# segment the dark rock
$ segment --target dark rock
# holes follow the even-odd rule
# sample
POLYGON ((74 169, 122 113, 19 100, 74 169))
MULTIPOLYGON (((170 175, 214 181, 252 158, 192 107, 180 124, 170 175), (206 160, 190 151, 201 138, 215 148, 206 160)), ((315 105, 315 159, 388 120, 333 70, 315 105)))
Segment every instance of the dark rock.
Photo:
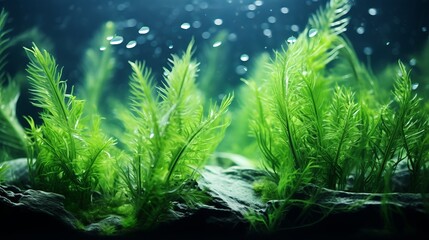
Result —
POLYGON ((205 171, 202 174, 202 176, 198 182, 200 187, 208 193, 216 204, 214 205, 219 205, 234 212, 239 217, 249 212, 249 210, 262 208, 264 205, 254 192, 252 185, 254 181, 263 176, 260 171, 257 170, 239 167, 232 167, 225 170, 221 168, 213 166, 205 167, 205 171))
POLYGON ((111 215, 98 222, 94 223, 91 224, 85 227, 84 231, 89 234, 91 234, 95 236, 101 236, 106 233, 104 232, 106 228, 110 228, 113 232, 117 232, 122 230, 123 229, 123 225, 122 224, 123 218, 120 216, 115 215, 111 215))
MULTIPOLYGON (((407 239, 416 237, 429 232, 429 214, 427 211, 427 206, 429 199, 424 199, 421 194, 409 193, 388 193, 384 194, 368 193, 357 193, 332 190, 312 185, 309 185, 296 196, 295 203, 291 202, 285 212, 283 220, 279 227, 279 231, 267 235, 275 238, 282 234, 309 239, 318 239, 323 236, 333 239, 407 239), (309 206, 301 203, 310 200, 310 195, 305 195, 309 192, 319 192, 313 204, 309 206)), ((268 202, 267 207, 263 212, 267 213, 275 207, 279 206, 285 201, 279 200, 268 202)))
POLYGON ((13 186, 0 186, 0 211, 3 222, 1 226, 3 236, 27 236, 32 238, 39 236, 66 239, 139 239, 146 238, 161 239, 165 238, 186 239, 301 239, 401 239, 416 238, 422 234, 427 235, 429 231, 429 220, 426 205, 428 201, 424 201, 420 194, 402 193, 376 194, 335 191, 311 185, 304 188, 295 197, 298 201, 288 204, 287 211, 283 213, 284 218, 278 229, 273 232, 253 232, 244 216, 250 211, 266 214, 284 202, 279 200, 263 203, 254 192, 251 184, 265 176, 262 171, 237 166, 226 169, 211 166, 204 169, 201 177, 197 182, 198 187, 205 190, 212 199, 193 209, 180 202, 173 203, 172 220, 161 224, 156 228, 149 231, 137 229, 127 230, 123 228, 121 217, 112 215, 96 223, 91 224, 83 228, 77 228, 77 221, 63 206, 64 196, 31 189, 25 191, 13 186), (116 235, 108 237, 101 234, 106 227, 117 231, 116 235), (311 193, 316 191, 320 193, 313 199, 315 204, 309 205, 298 204, 310 200, 311 193))
POLYGON ((63 201, 64 199, 63 195, 35 190, 29 190, 23 191, 14 186, 10 186, 0 185, 0 211, 2 220, 1 227, 1 236, 7 236, 7 239, 28 238, 33 238, 37 236, 42 236, 46 239, 52 237, 53 239, 59 236, 63 239, 68 238, 72 239, 80 235, 75 227, 77 222, 74 216, 64 209, 63 201))

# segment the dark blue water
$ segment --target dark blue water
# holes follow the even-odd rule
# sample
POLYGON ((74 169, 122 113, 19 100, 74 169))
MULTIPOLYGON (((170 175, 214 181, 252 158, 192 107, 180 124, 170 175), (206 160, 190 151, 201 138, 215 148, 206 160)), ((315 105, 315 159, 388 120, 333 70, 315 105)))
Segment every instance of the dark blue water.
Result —
MULTIPOLYGON (((325 5, 327 1, 315 0, 154 0, 0 0, 0 6, 5 8, 10 14, 11 37, 34 27, 38 28, 50 42, 52 47, 51 52, 56 58, 59 64, 64 67, 64 76, 71 84, 79 82, 83 53, 89 45, 89 41, 105 21, 113 21, 118 25, 117 35, 123 36, 125 42, 114 47, 118 57, 117 72, 114 83, 121 87, 128 85, 128 60, 144 60, 161 79, 162 68, 167 66, 167 60, 172 53, 177 53, 183 50, 193 37, 196 42, 196 58, 205 45, 212 44, 217 33, 224 30, 228 31, 227 40, 218 47, 229 46, 225 62, 219 68, 228 73, 221 81, 230 85, 240 84, 240 78, 245 77, 253 59, 261 52, 277 49, 291 36, 297 36, 305 26, 309 17, 320 7, 325 5), (134 39, 138 43, 134 48, 128 49, 125 44, 134 39), (148 26, 151 30, 143 35, 137 32, 143 26, 148 26), (239 58, 244 55, 250 57, 247 62, 239 58)), ((345 34, 352 42, 362 61, 371 64, 372 68, 377 69, 397 60, 409 61, 421 50, 428 39, 429 29, 429 0, 355 0, 349 16, 351 20, 348 30, 345 34)), ((22 46, 14 46, 11 51, 7 70, 12 74, 24 68, 27 61, 22 46)), ((25 92, 22 97, 25 102, 25 92)), ((23 44, 29 46, 29 42, 23 44)))

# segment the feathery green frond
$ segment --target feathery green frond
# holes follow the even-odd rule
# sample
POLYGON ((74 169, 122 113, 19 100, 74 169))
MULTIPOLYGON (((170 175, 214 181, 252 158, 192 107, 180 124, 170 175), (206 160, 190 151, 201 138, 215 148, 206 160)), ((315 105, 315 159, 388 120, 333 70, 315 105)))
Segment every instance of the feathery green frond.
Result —
POLYGON ((94 112, 98 112, 100 111, 99 107, 101 106, 100 102, 104 94, 108 88, 109 81, 114 76, 115 64, 115 58, 113 54, 113 48, 106 39, 106 38, 115 34, 115 23, 108 21, 102 27, 97 34, 93 37, 91 45, 87 48, 83 62, 83 68, 84 72, 82 87, 78 89, 78 93, 82 98, 86 100, 86 108, 89 113, 94 112))
POLYGON ((262 126, 269 124, 266 128, 269 132, 259 136, 271 136, 270 144, 279 144, 279 146, 265 146, 267 142, 261 142, 261 149, 265 149, 265 156, 277 158, 278 165, 283 162, 292 161, 295 168, 302 168, 319 157, 322 146, 322 139, 324 138, 323 127, 324 102, 329 92, 330 83, 326 75, 326 65, 335 59, 340 49, 344 47, 339 35, 346 26, 338 22, 349 22, 345 17, 350 8, 348 1, 330 1, 326 8, 320 11, 311 18, 308 26, 295 42, 289 44, 280 51, 276 51, 270 67, 271 76, 264 86, 263 95, 267 95, 260 105, 266 107, 265 116, 256 118, 257 125, 262 126), (307 149, 313 142, 317 148, 307 149), (276 150, 285 148, 279 147, 288 146, 285 150, 276 150))
MULTIPOLYGON (((0 85, 0 150, 6 152, 9 158, 26 157, 26 138, 25 133, 23 128, 19 122, 16 116, 16 104, 19 97, 19 86, 10 80, 9 85, 5 86, 0 85)), ((0 162, 7 159, 1 159, 0 157, 0 162)))
POLYGON ((86 208, 90 205, 92 191, 97 188, 97 184, 99 180, 100 171, 110 171, 108 167, 100 167, 100 161, 110 156, 108 150, 114 143, 113 139, 108 139, 100 132, 98 121, 94 121, 92 126, 85 126, 82 117, 84 102, 77 99, 72 92, 67 92, 67 86, 65 81, 61 79, 62 75, 54 58, 46 51, 42 51, 34 44, 31 49, 26 49, 30 61, 27 70, 31 88, 33 104, 43 109, 40 116, 43 123, 40 127, 35 125, 31 118, 27 118, 31 127, 28 131, 30 152, 29 157, 30 170, 35 187, 65 194, 68 207, 86 208))
MULTIPOLYGON (((413 177, 421 178, 421 172, 425 167, 427 159, 424 155, 428 153, 424 149, 428 144, 427 133, 428 127, 427 114, 422 113, 420 104, 421 100, 413 91, 412 84, 408 72, 402 62, 399 62, 399 75, 395 82, 393 94, 394 100, 391 104, 384 109, 380 123, 380 140, 377 144, 377 155, 378 159, 377 180, 383 176, 390 176, 398 164, 402 161, 406 161, 411 171, 413 177)), ((379 190, 382 190, 383 184, 378 183, 379 190)), ((416 181, 414 186, 419 185, 416 181)))
MULTIPOLYGON (((351 99, 353 95, 343 94, 339 90, 336 96, 342 98, 338 104, 337 115, 344 113, 349 114, 340 126, 343 133, 342 137, 330 136, 331 130, 327 129, 324 121, 329 111, 329 95, 333 92, 331 87, 333 83, 328 76, 327 66, 337 58, 340 51, 345 45, 340 35, 346 28, 348 20, 345 16, 350 9, 350 2, 342 0, 331 0, 325 8, 320 10, 310 19, 307 27, 294 41, 290 41, 279 51, 275 51, 268 70, 270 74, 264 84, 258 85, 248 82, 254 93, 255 98, 252 128, 260 149, 264 157, 264 165, 270 178, 278 187, 274 196, 278 199, 288 199, 305 184, 313 183, 318 181, 314 176, 319 174, 328 165, 337 167, 338 171, 333 173, 335 184, 341 173, 342 162, 346 161, 343 154, 349 146, 343 142, 350 142, 347 131, 355 127, 350 121, 356 113, 356 106, 351 99), (344 101, 349 101, 346 105, 342 105, 344 101), (327 140, 335 137, 334 141, 327 140), (331 149, 334 145, 335 151, 331 149)), ((272 219, 271 224, 280 221, 272 219)), ((282 208, 277 210, 282 212, 286 209, 282 208)), ((271 213, 279 217, 276 213, 271 213)))
POLYGON ((198 77, 197 82, 198 87, 204 94, 208 98, 218 99, 219 96, 224 94, 232 89, 231 82, 227 79, 232 77, 228 74, 232 68, 232 64, 223 64, 230 60, 229 52, 231 51, 231 46, 227 40, 229 33, 227 30, 221 30, 212 37, 210 41, 206 42, 203 46, 198 57, 200 64, 201 73, 198 77), (213 45, 214 43, 218 43, 223 43, 214 49, 213 45))
POLYGON ((6 28, 6 24, 8 17, 8 12, 4 9, 2 9, 0 13, 0 85, 5 79, 6 73, 4 70, 6 63, 7 56, 8 56, 6 51, 10 44, 9 42, 10 40, 7 36, 10 31, 10 30, 6 28))
POLYGON ((130 140, 131 144, 128 148, 129 158, 122 168, 124 182, 132 199, 135 215, 144 227, 151 227, 165 217, 172 201, 180 199, 191 202, 195 196, 199 195, 192 186, 192 180, 199 176, 198 171, 219 143, 229 123, 227 116, 227 109, 233 99, 232 95, 226 96, 219 105, 212 104, 208 111, 208 115, 204 116, 203 102, 198 92, 195 83, 199 64, 192 60, 193 42, 191 42, 182 56, 173 55, 170 61, 170 69, 164 70, 167 72, 163 86, 155 88, 150 70, 142 62, 130 62, 132 73, 130 77, 130 100, 131 112, 122 115, 122 121, 126 124, 127 136, 126 141, 130 140))
POLYGON ((245 157, 240 165, 245 165, 256 166, 260 165, 259 159, 260 155, 258 148, 257 142, 252 135, 251 129, 251 125, 254 114, 254 105, 255 107, 258 100, 253 97, 257 88, 264 84, 265 81, 268 74, 268 70, 267 65, 270 61, 270 57, 268 53, 265 52, 254 58, 251 69, 248 80, 241 80, 245 83, 237 88, 240 88, 234 92, 236 92, 236 99, 230 107, 234 120, 228 128, 224 138, 221 143, 218 149, 220 155, 229 155, 230 153, 237 154, 245 157), (252 85, 253 86, 248 86, 247 82, 252 85))
MULTIPOLYGON (((379 87, 374 75, 361 64, 349 41, 341 34, 345 31, 349 21, 346 15, 352 6, 348 0, 331 0, 311 18, 306 29, 295 39, 289 40, 286 47, 274 52, 267 80, 262 84, 258 84, 254 81, 246 81, 254 96, 253 108, 252 130, 263 156, 263 163, 268 177, 258 186, 264 196, 274 200, 280 199, 291 204, 295 194, 307 184, 314 184, 332 189, 373 192, 381 192, 392 191, 391 179, 399 164, 404 164, 408 167, 411 182, 406 190, 426 192, 428 184, 423 180, 428 174, 428 126, 427 114, 420 105, 421 100, 415 94, 408 72, 403 64, 399 63, 399 75, 394 84, 394 89, 391 95, 379 87), (390 103, 386 102, 389 97, 394 98, 390 103)), ((259 221, 261 225, 268 229, 276 228, 288 209, 285 204, 274 207, 267 216, 252 218, 255 224, 259 221)), ((317 199, 317 191, 311 195, 317 199)))
POLYGON ((67 130, 70 139, 72 139, 72 129, 74 129, 77 121, 81 114, 81 107, 82 103, 74 99, 73 93, 67 93, 67 86, 65 81, 61 79, 62 69, 59 70, 54 58, 46 51, 42 51, 35 45, 33 45, 32 49, 25 48, 31 61, 27 69, 31 86, 31 92, 33 96, 32 100, 34 105, 45 110, 45 112, 41 116, 56 122, 58 126, 65 126, 67 130), (74 105, 74 102, 79 103, 74 105))
POLYGON ((324 151, 327 154, 322 156, 327 164, 326 168, 329 172, 327 173, 326 184, 328 188, 335 189, 344 189, 345 187, 348 175, 355 166, 352 160, 353 156, 352 155, 355 144, 361 136, 358 128, 359 124, 359 118, 358 114, 359 110, 358 106, 354 100, 354 94, 349 90, 336 86, 331 105, 326 114, 324 127, 325 127, 326 135, 324 140, 326 148, 324 151))
POLYGON ((8 56, 7 51, 10 45, 10 40, 7 36, 10 30, 6 28, 6 22, 8 18, 8 13, 3 8, 0 14, 0 149, 3 153, 0 158, 0 162, 4 160, 10 160, 11 158, 26 157, 26 146, 25 133, 16 116, 16 106, 20 93, 20 86, 15 82, 7 78, 7 73, 4 68, 5 68, 7 56, 8 56))
POLYGON ((346 16, 351 8, 350 0, 332 0, 327 3, 325 8, 321 9, 312 16, 309 21, 309 25, 313 27, 318 30, 319 29, 331 32, 335 34, 340 34, 346 31, 349 20, 346 16))

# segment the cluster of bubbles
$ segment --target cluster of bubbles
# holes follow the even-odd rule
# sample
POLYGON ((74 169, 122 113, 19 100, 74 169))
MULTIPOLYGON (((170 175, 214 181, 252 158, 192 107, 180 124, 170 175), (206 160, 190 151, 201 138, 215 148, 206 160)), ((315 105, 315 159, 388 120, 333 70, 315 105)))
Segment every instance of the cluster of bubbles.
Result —
MULTIPOLYGON (((211 47, 216 48, 220 48, 225 43, 222 41, 236 42, 241 36, 239 32, 230 32, 223 41, 215 40, 214 36, 222 28, 232 26, 231 19, 208 14, 205 11, 209 12, 215 3, 202 0, 194 0, 187 4, 181 9, 175 8, 169 16, 174 21, 178 21, 180 13, 192 18, 171 25, 174 29, 170 30, 177 33, 178 39, 183 34, 193 30, 192 35, 197 34, 201 39, 211 41, 211 47), (204 21, 205 18, 210 18, 209 22, 204 21)), ((291 30, 292 35, 287 38, 287 43, 292 44, 298 41, 296 37, 301 30, 298 24, 293 23, 286 25, 284 18, 290 15, 291 9, 287 6, 281 6, 275 9, 268 7, 269 3, 261 0, 225 0, 228 4, 239 3, 235 17, 243 17, 247 20, 240 22, 236 18, 234 24, 253 24, 252 31, 256 30, 261 36, 269 39, 274 37, 275 34, 284 34, 291 30), (278 33, 279 26, 284 30, 278 33), (277 27, 276 32, 272 29, 277 27)), ((129 19, 120 23, 118 29, 125 28, 138 28, 138 37, 125 41, 124 36, 119 35, 111 36, 107 39, 111 45, 125 45, 125 49, 132 49, 140 45, 147 43, 154 49, 154 54, 160 54, 164 49, 157 43, 165 41, 165 47, 169 50, 174 49, 173 40, 164 40, 162 41, 157 39, 162 33, 152 29, 157 29, 157 26, 140 25, 136 19, 129 19)), ((246 53, 246 50, 241 50, 242 52, 237 60, 235 71, 237 75, 244 75, 247 71, 246 63, 250 60, 250 56, 246 53)), ((366 23, 362 22, 355 29, 355 34, 363 36, 367 31, 366 23)), ((367 11, 368 17, 375 17, 381 14, 380 9, 371 6, 367 11)), ((363 46, 362 53, 367 56, 373 55, 374 49, 370 46, 363 46)), ((307 37, 312 38, 318 34, 318 30, 313 28, 308 31, 307 37)), ((130 6, 130 2, 117 5, 117 10, 122 11, 130 6)), ((427 32, 427 27, 421 27, 421 32, 427 32)), ((101 51, 105 50, 105 47, 100 47, 101 51)), ((391 44, 388 40, 386 46, 391 44)), ((245 26, 239 26, 244 30, 245 26)), ((318 0, 312 0, 314 3, 318 0)), ((266 45, 263 49, 267 49, 266 45)))
MULTIPOLYGON (((157 36, 152 31, 151 26, 145 25, 141 26, 136 19, 132 18, 118 23, 117 24, 119 30, 127 28, 137 28, 138 36, 127 41, 125 35, 118 34, 107 38, 108 43, 114 46, 125 45, 125 49, 133 49, 142 44, 149 43, 154 49, 154 53, 161 53, 162 49, 158 45, 156 41, 157 36)), ((188 31, 192 29, 202 29, 200 37, 205 40, 209 40, 214 37, 216 32, 225 24, 225 19, 218 17, 213 17, 211 26, 203 26, 204 24, 198 16, 197 18, 191 21, 184 21, 178 24, 178 31, 188 31)), ((238 12, 242 12, 247 19, 253 19, 262 12, 273 12, 273 9, 261 9, 264 5, 264 1, 260 0, 255 0, 250 3, 244 4, 242 0, 238 9, 238 12)), ((270 38, 273 36, 273 32, 270 28, 272 25, 278 22, 278 17, 273 14, 269 14, 260 26, 261 32, 263 36, 270 38)), ((210 9, 211 3, 204 1, 194 0, 192 3, 186 4, 182 10, 185 12, 191 13, 197 11, 202 11, 210 9)), ((246 53, 242 53, 237 60, 238 64, 235 72, 239 75, 244 75, 247 71, 245 64, 250 60, 250 56, 246 53)), ((235 42, 238 38, 237 33, 232 32, 228 33, 227 38, 222 41, 212 40, 213 41, 211 45, 214 48, 222 47, 223 41, 235 42)), ((123 11, 130 7, 130 3, 128 2, 117 5, 117 11, 123 11)), ((284 15, 289 13, 289 7, 283 6, 276 13, 284 15)), ((296 32, 300 31, 298 25, 292 24, 289 29, 296 32)), ((166 44, 168 49, 173 49, 173 40, 168 40, 166 44)), ((317 34, 317 30, 312 31, 309 36, 317 34)), ((107 47, 104 46, 100 47, 100 51, 104 51, 107 47)), ((230 4, 235 3, 231 0, 225 0, 230 4)), ((240 15, 236 12, 236 16, 240 15)))

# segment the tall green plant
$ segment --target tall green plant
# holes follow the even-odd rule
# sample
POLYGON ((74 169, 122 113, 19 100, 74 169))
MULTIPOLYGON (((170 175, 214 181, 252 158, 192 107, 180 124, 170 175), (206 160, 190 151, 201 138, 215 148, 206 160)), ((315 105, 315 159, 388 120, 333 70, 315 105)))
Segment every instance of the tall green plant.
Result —
POLYGON ((283 172, 287 172, 291 168, 301 171, 312 165, 323 165, 324 163, 318 162, 324 151, 323 140, 326 134, 324 127, 323 117, 327 107, 326 101, 331 85, 326 75, 326 67, 338 54, 339 49, 344 47, 339 34, 345 30, 348 19, 344 17, 350 8, 348 1, 331 1, 325 9, 320 11, 309 20, 309 25, 297 39, 289 43, 286 48, 275 52, 270 68, 271 75, 262 87, 257 87, 250 83, 255 95, 255 122, 252 123, 254 132, 265 159, 266 165, 275 182, 281 182, 283 172))
POLYGON ((7 53, 6 53, 8 46, 9 48, 9 43, 10 39, 6 35, 11 31, 5 27, 8 17, 8 12, 4 9, 2 9, 0 13, 0 78, 2 82, 4 80, 6 76, 6 71, 5 73, 4 68, 6 64, 7 53))
POLYGON ((263 86, 258 86, 252 82, 248 82, 249 87, 254 91, 255 100, 251 108, 255 109, 254 120, 251 124, 253 132, 263 156, 263 162, 269 178, 259 186, 267 199, 282 199, 286 202, 278 206, 265 218, 261 220, 267 229, 275 229, 280 223, 289 203, 294 201, 294 194, 308 183, 316 183, 325 186, 336 186, 343 177, 343 162, 347 160, 343 153, 350 147, 352 140, 349 130, 354 128, 356 107, 352 95, 339 89, 334 92, 331 88, 334 84, 328 76, 327 65, 337 58, 341 49, 347 47, 340 36, 346 29, 349 19, 345 17, 351 6, 347 0, 332 0, 327 4, 326 8, 319 10, 309 21, 307 28, 296 38, 292 37, 288 39, 288 44, 279 51, 274 51, 274 56, 270 64, 270 75, 263 86), (328 125, 326 115, 330 115, 331 121, 340 121, 339 125, 328 125), (332 94, 337 101, 330 105, 327 101, 332 94))
POLYGON ((391 180, 399 164, 404 162, 408 167, 411 183, 406 187, 406 191, 427 192, 427 182, 423 179, 427 174, 428 155, 427 113, 423 109, 419 99, 413 91, 413 86, 404 65, 399 63, 399 76, 394 82, 394 90, 390 96, 386 90, 381 90, 373 75, 359 61, 349 41, 340 35, 345 31, 348 21, 345 17, 351 6, 347 0, 331 0, 325 9, 319 10, 310 20, 307 28, 296 38, 290 38, 286 47, 280 51, 276 51, 270 65, 271 74, 263 85, 257 84, 253 81, 247 82, 254 95, 254 102, 249 108, 254 109, 254 119, 251 123, 253 132, 263 156, 263 161, 268 178, 256 185, 266 200, 282 200, 264 217, 251 215, 250 219, 257 225, 261 224, 268 229, 276 229, 291 204, 303 204, 309 207, 317 197, 317 192, 306 192, 311 199, 302 201, 295 199, 295 195, 307 185, 312 184, 333 189, 372 192, 389 192, 393 190, 391 180), (351 80, 347 82, 341 79, 351 80))
POLYGON ((5 70, 5 66, 7 63, 7 51, 10 46, 10 40, 7 36, 10 30, 6 28, 6 22, 8 18, 8 14, 3 8, 0 13, 0 162, 14 158, 26 156, 26 142, 24 130, 20 124, 16 116, 16 106, 20 93, 20 86, 17 82, 12 81, 5 70))
MULTIPOLYGON (((421 100, 413 91, 412 83, 409 76, 409 72, 401 62, 399 62, 399 76, 395 82, 393 94, 394 98, 392 102, 382 110, 381 115, 379 131, 378 132, 380 141, 376 142, 376 152, 375 157, 378 163, 375 172, 377 181, 383 176, 390 177, 393 173, 400 162, 405 161, 411 174, 412 184, 410 190, 416 191, 424 184, 423 173, 426 170, 428 161, 428 126, 427 113, 422 111, 421 100)), ((378 182, 374 184, 379 186, 379 191, 384 190, 385 186, 378 182)), ((386 191, 390 191, 389 187, 386 191)))
POLYGON ((25 48, 30 60, 27 70, 32 94, 32 103, 43 110, 39 115, 43 123, 38 127, 30 116, 27 119, 30 126, 28 130, 29 144, 29 168, 32 181, 34 187, 63 194, 66 196, 66 205, 73 210, 80 209, 87 209, 90 205, 93 192, 98 189, 98 183, 106 176, 112 173, 109 149, 114 145, 115 141, 104 136, 100 130, 100 121, 94 121, 90 124, 86 124, 83 116, 84 106, 84 101, 77 99, 73 94, 73 89, 68 92, 66 82, 62 78, 62 71, 58 69, 55 59, 47 51, 42 51, 35 44, 31 49, 25 48))
MULTIPOLYGON (((113 78, 115 71, 115 66, 116 60, 114 55, 113 46, 109 44, 106 38, 115 34, 115 24, 108 20, 100 29, 98 33, 94 36, 90 45, 85 52, 83 63, 83 80, 81 84, 82 86, 77 90, 82 99, 85 99, 88 113, 94 112, 101 113, 99 107, 102 106, 100 102, 108 89, 109 89, 109 81, 113 78)), ((102 112, 107 109, 101 109, 102 112)))
MULTIPOLYGON (((253 116, 253 109, 249 106, 253 100, 252 91, 245 83, 236 89, 236 101, 233 102, 230 108, 234 119, 231 123, 226 132, 225 137, 219 146, 217 155, 220 157, 224 156, 232 158, 240 157, 240 159, 234 160, 235 164, 240 165, 259 167, 260 163, 258 161, 260 157, 260 153, 258 149, 257 143, 251 135, 250 123, 253 116)), ((263 84, 267 75, 267 65, 270 60, 270 55, 265 52, 254 58, 251 69, 249 73, 249 79, 242 81, 247 82, 251 82, 259 85, 263 84)))
POLYGON ((154 226, 165 218, 173 201, 184 201, 191 204, 202 194, 195 190, 192 182, 199 176, 199 170, 209 156, 213 152, 223 136, 224 132, 230 121, 227 115, 227 109, 233 99, 232 95, 225 96, 220 104, 212 104, 208 110, 208 115, 204 117, 203 101, 196 88, 195 81, 199 65, 192 58, 193 43, 191 43, 181 57, 174 54, 170 60, 170 69, 164 69, 167 73, 163 86, 155 88, 150 70, 142 62, 129 62, 133 71, 131 78, 131 111, 121 117, 126 129, 128 137, 124 141, 130 143, 127 151, 130 155, 123 168, 123 174, 134 209, 135 216, 139 224, 146 228, 154 226))

